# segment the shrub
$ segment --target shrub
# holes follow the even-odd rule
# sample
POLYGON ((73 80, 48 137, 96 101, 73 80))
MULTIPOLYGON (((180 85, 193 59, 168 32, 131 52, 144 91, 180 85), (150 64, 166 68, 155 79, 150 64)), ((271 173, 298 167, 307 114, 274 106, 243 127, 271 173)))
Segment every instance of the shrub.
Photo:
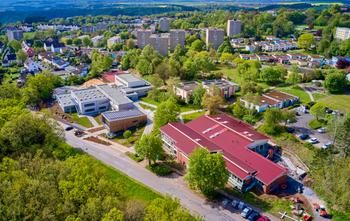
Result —
POLYGON ((125 154, 133 160, 137 162, 140 162, 144 160, 145 159, 137 154, 131 153, 132 152, 128 152, 125 154))
POLYGON ((317 129, 322 127, 322 123, 319 121, 315 119, 312 120, 308 123, 309 127, 313 129, 317 129))
POLYGON ((129 139, 127 138, 131 137, 132 133, 130 130, 126 130, 123 134, 123 136, 125 139, 129 139))
POLYGON ((168 167, 164 165, 159 163, 154 163, 156 164, 148 165, 147 168, 148 169, 152 172, 159 176, 166 176, 172 173, 172 170, 168 167))

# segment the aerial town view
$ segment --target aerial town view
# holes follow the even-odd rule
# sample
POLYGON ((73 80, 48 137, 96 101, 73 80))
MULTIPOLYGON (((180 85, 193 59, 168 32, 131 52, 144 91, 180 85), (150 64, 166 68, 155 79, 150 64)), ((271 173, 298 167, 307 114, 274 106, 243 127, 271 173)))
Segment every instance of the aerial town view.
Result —
POLYGON ((114 0, 27 0, 5 0, 0 3, 0 221, 235 221, 350 221, 350 1, 314 0, 249 0, 245 1, 159 0, 120 1, 114 0))

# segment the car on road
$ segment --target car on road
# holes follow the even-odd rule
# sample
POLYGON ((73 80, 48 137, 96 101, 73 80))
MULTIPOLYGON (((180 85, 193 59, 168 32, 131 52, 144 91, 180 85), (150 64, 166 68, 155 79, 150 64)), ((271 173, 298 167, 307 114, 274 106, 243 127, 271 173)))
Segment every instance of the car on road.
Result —
POLYGON ((73 129, 73 127, 71 126, 67 126, 65 129, 65 131, 69 131, 73 129))
POLYGON ((259 213, 253 210, 250 215, 249 215, 247 219, 250 221, 257 221, 259 219, 260 215, 259 213))
POLYGON ((315 144, 319 142, 317 138, 313 137, 309 139, 308 142, 308 143, 315 144))
POLYGON ((317 129, 317 132, 321 133, 325 133, 326 131, 326 129, 322 127, 322 128, 317 129))
POLYGON ((309 135, 307 134, 300 134, 298 137, 299 139, 304 140, 308 139, 309 137, 309 135))
POLYGON ((239 202, 237 208, 239 209, 237 210, 242 210, 246 208, 246 206, 244 202, 239 202))
POLYGON ((241 213, 241 215, 243 218, 247 218, 253 211, 250 207, 246 207, 246 209, 245 207, 241 213))

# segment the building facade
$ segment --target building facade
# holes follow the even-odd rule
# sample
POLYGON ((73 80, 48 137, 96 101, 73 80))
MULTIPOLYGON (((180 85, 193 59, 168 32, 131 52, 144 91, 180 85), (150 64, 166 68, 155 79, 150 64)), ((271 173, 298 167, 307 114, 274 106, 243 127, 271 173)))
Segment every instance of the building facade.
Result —
POLYGON ((170 50, 173 51, 177 45, 185 46, 185 31, 183 30, 176 29, 172 29, 171 31, 170 29, 170 33, 169 46, 170 50))
POLYGON ((227 35, 228 37, 232 37, 233 36, 241 33, 241 21, 239 20, 228 20, 227 27, 227 35))
POLYGON ((150 45, 163 56, 167 55, 168 54, 169 44, 169 34, 154 34, 150 36, 150 45))
POLYGON ((19 29, 13 28, 8 28, 6 32, 6 36, 7 36, 9 41, 15 40, 20 41, 23 37, 23 31, 19 29))
POLYGON ((214 94, 214 92, 215 88, 219 90, 222 97, 227 98, 228 98, 235 94, 234 93, 240 89, 238 84, 235 83, 227 80, 225 79, 216 79, 212 80, 206 80, 202 82, 203 88, 207 90, 208 93, 213 94, 214 94))
POLYGON ((166 18, 161 18, 159 21, 159 30, 162 32, 168 32, 170 29, 170 19, 166 18))
POLYGON ((147 117, 144 113, 137 109, 131 109, 133 110, 115 111, 110 111, 102 113, 102 122, 104 126, 108 131, 110 133, 115 133, 137 127, 138 126, 146 123, 147 121, 147 117))
POLYGON ((350 38, 350 28, 341 27, 337 27, 336 30, 335 38, 341 40, 346 40, 350 38))
POLYGON ((140 48, 144 48, 146 45, 150 44, 150 37, 152 33, 152 31, 150 30, 137 30, 136 33, 137 42, 137 46, 140 48))
POLYGON ((211 47, 215 49, 219 49, 217 48, 223 43, 224 39, 224 30, 222 29, 211 28, 207 28, 206 31, 206 44, 207 48, 209 48, 211 47))

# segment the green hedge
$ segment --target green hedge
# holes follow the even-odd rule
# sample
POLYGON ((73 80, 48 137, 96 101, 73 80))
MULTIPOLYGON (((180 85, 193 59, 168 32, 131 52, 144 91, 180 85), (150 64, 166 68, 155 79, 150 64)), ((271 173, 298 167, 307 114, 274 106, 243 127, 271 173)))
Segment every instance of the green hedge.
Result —
POLYGON ((172 173, 172 171, 169 167, 162 164, 156 163, 155 164, 149 165, 147 166, 147 170, 148 169, 152 172, 159 176, 166 176, 172 173))

